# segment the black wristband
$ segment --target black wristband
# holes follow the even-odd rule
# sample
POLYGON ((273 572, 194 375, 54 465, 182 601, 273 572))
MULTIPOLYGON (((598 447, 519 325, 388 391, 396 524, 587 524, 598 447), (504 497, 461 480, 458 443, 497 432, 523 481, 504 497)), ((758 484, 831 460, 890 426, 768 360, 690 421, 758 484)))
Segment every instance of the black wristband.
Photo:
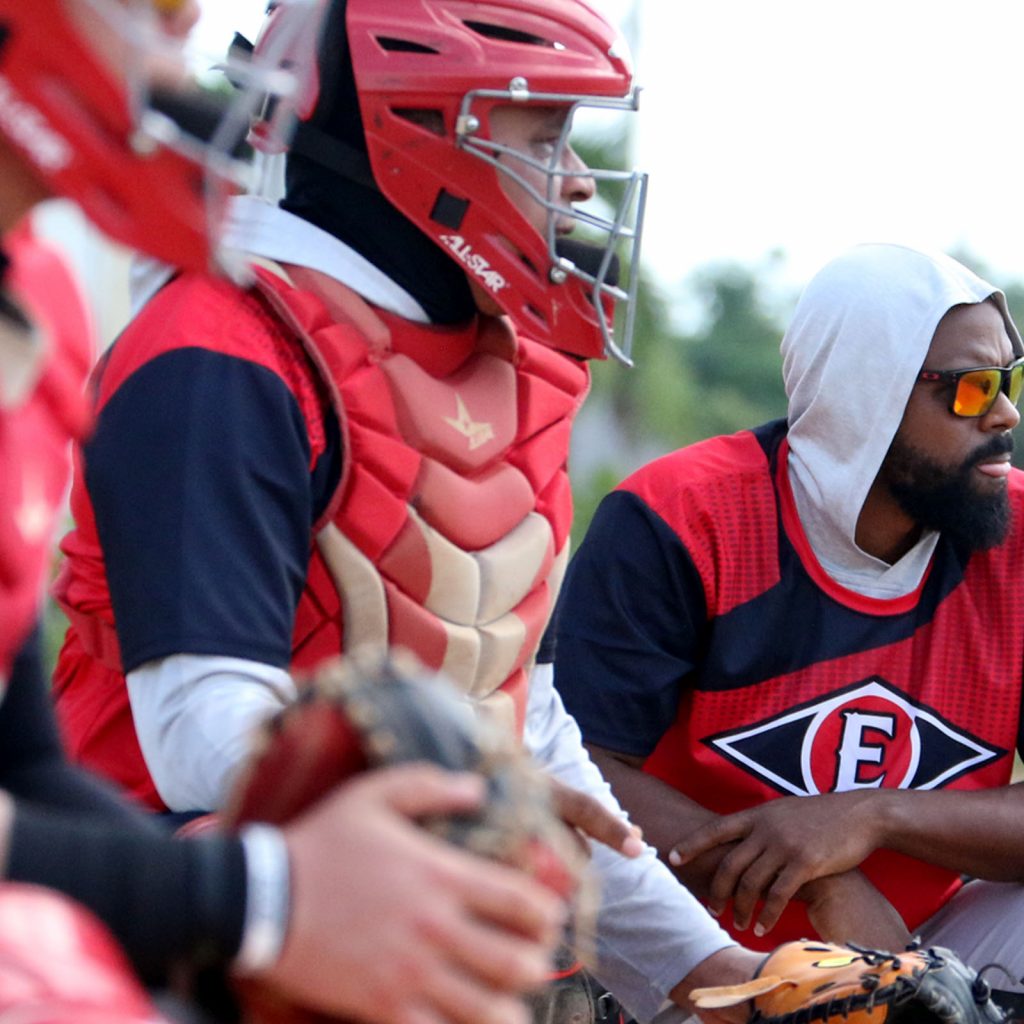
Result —
POLYGON ((16 805, 6 875, 9 880, 40 884, 65 893, 97 914, 120 941, 145 983, 161 984, 174 967, 206 968, 228 963, 240 947, 247 889, 244 849, 238 838, 215 836, 184 840, 115 825, 98 819, 69 815, 22 802, 16 805))

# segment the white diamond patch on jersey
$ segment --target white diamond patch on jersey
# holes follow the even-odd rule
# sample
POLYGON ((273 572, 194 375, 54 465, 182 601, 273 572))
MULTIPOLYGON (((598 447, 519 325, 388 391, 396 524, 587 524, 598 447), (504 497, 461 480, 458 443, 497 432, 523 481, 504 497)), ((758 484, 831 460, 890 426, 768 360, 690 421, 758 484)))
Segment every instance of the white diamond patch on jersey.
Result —
POLYGON ((752 725, 707 737, 702 741, 733 763, 786 794, 805 796, 864 788, 895 788, 929 790, 943 787, 964 774, 1006 754, 951 723, 933 709, 915 701, 880 677, 873 677, 752 725))

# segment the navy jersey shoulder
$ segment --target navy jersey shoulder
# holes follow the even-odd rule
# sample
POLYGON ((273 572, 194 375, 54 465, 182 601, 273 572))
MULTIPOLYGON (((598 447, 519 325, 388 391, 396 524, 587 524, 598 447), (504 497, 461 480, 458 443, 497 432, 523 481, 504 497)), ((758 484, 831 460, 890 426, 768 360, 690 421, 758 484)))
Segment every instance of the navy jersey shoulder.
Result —
MULTIPOLYGON (((785 432, 783 424, 771 424, 761 437, 749 431, 680 449, 642 468, 602 501, 585 538, 570 565, 555 616, 555 681, 569 711, 575 716, 587 741, 630 755, 647 756, 676 716, 681 689, 702 661, 707 623, 718 600, 706 561, 716 545, 703 546, 697 526, 713 518, 703 512, 694 518, 694 530, 681 528, 693 508, 719 505, 740 511, 744 501, 734 497, 747 491, 741 474, 769 481, 759 495, 772 501, 767 452, 785 432)), ((739 524, 735 535, 745 537, 752 535, 739 524)))
MULTIPOLYGON (((735 510, 740 506, 729 496, 746 490, 739 465, 746 465, 751 478, 769 479, 768 466, 786 427, 778 420, 754 431, 698 443, 648 463, 603 500, 569 569, 555 616, 555 681, 568 709, 577 718, 586 741, 635 756, 648 756, 676 716, 680 694, 702 662, 706 649, 706 626, 716 597, 703 562, 709 549, 696 542, 698 533, 679 529, 697 503, 717 503, 725 487, 724 504, 735 510)), ((738 535, 752 535, 738 523, 738 535)), ((698 517, 709 525, 711 516, 698 517)))
POLYGON ((124 379, 103 405, 95 432, 86 449, 86 482, 97 521, 125 669, 178 652, 246 657, 282 666, 288 663, 294 612, 308 565, 311 525, 325 506, 340 471, 340 443, 337 420, 330 413, 324 426, 330 441, 310 472, 310 444, 305 417, 286 381, 263 364, 200 347, 177 347, 151 358, 124 379))

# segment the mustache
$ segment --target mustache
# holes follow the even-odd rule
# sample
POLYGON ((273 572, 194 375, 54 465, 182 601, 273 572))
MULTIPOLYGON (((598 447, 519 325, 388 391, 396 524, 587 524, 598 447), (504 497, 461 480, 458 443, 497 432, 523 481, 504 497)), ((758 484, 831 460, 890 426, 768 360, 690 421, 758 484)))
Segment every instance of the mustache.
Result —
POLYGON ((971 468, 981 462, 992 457, 1013 453, 1014 447, 1014 440, 1011 434, 1007 433, 994 436, 976 449, 963 465, 965 469, 971 468))

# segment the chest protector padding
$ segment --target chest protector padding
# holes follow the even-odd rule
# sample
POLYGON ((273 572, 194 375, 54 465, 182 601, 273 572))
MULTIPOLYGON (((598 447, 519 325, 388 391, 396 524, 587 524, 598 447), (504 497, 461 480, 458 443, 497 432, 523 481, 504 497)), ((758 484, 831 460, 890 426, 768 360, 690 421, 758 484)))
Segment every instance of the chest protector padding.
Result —
POLYGON ((567 556, 572 501, 565 468, 572 420, 585 395, 589 378, 586 366, 513 334, 506 320, 483 317, 464 329, 426 327, 378 313, 336 282, 305 272, 301 293, 283 276, 261 267, 260 289, 299 335, 329 383, 343 435, 343 473, 333 500, 315 531, 316 542, 293 638, 294 666, 301 669, 342 648, 406 646, 430 667, 444 671, 467 693, 521 728, 525 705, 526 674, 553 605, 567 556))

